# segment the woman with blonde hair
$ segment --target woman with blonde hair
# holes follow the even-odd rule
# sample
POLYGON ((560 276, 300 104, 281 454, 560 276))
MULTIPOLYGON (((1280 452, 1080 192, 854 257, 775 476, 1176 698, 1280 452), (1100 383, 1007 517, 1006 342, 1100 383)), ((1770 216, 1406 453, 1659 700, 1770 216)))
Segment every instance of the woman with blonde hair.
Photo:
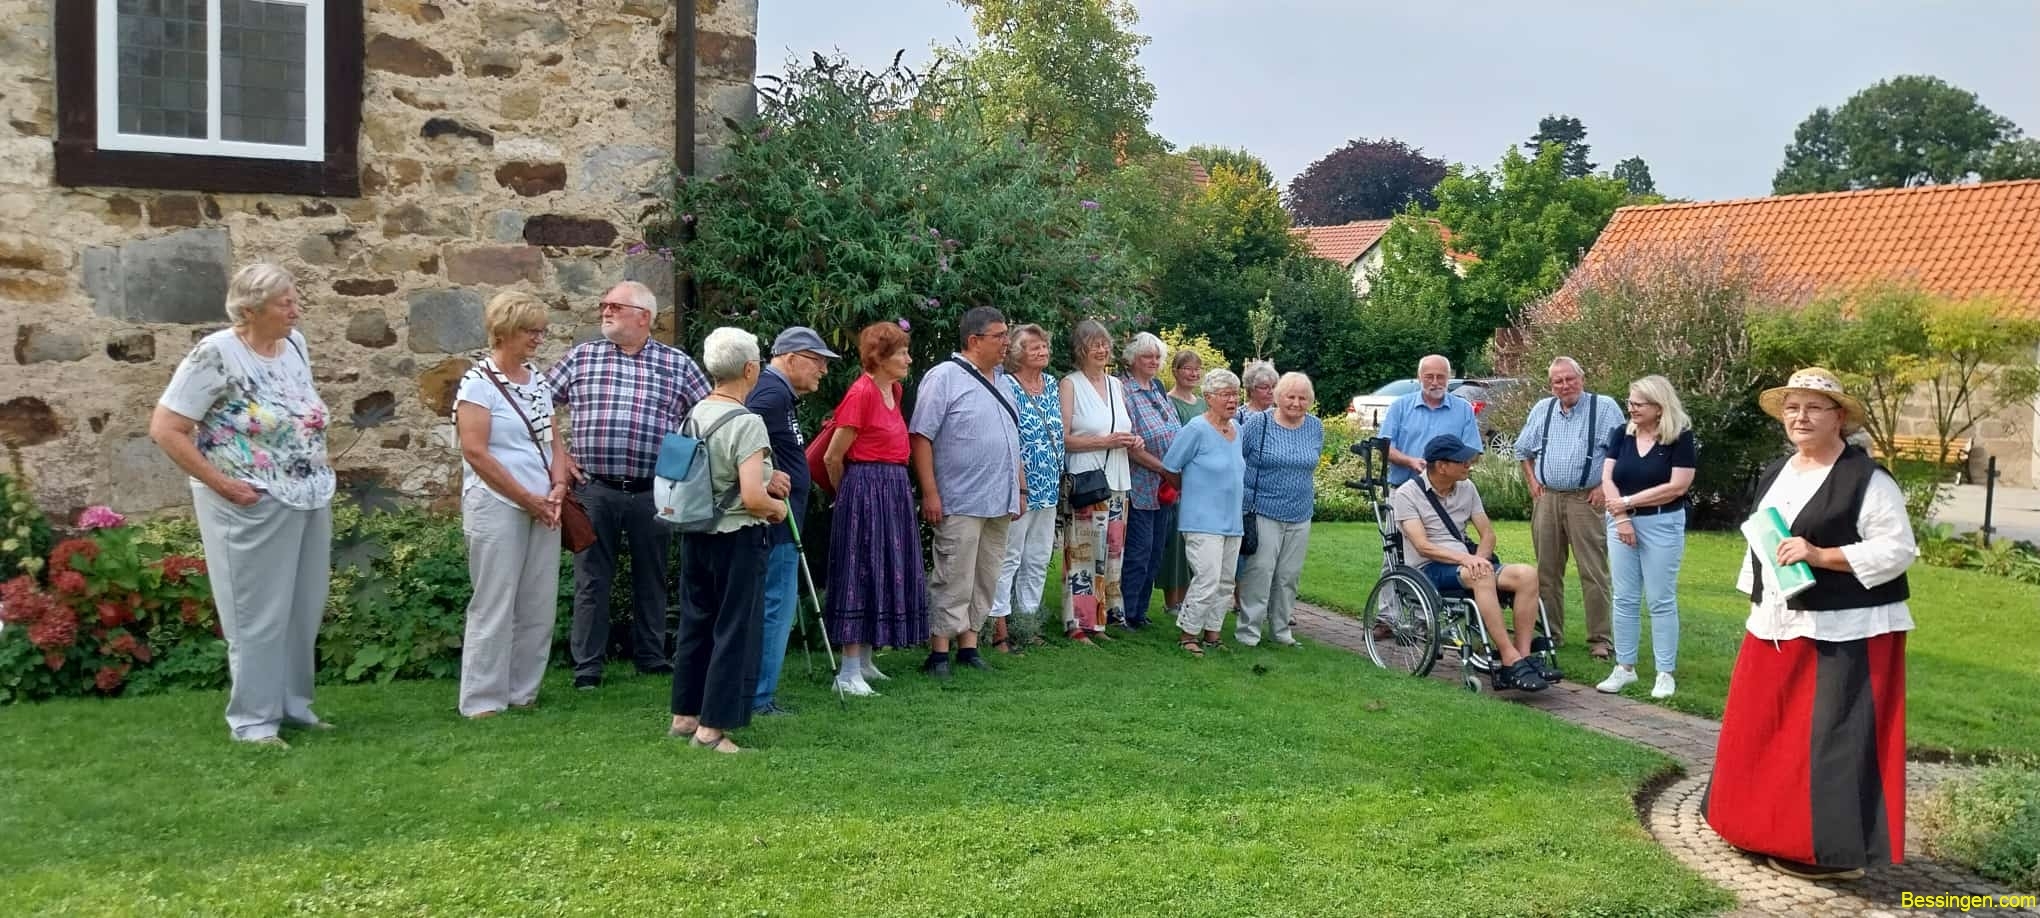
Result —
POLYGON ((1616 665, 1597 690, 1613 694, 1639 679, 1635 672, 1641 628, 1639 609, 1648 595, 1656 678, 1651 694, 1659 699, 1673 695, 1679 632, 1677 581, 1684 549, 1689 490, 1695 475, 1697 450, 1691 424, 1669 380, 1654 374, 1632 382, 1627 399, 1629 423, 1610 432, 1600 488, 1607 508, 1607 543, 1612 583, 1613 625, 1616 665))
POLYGON ((460 378, 453 415, 463 462, 461 506, 473 594, 467 607, 458 704, 459 713, 471 719, 491 717, 509 708, 534 705, 550 650, 558 601, 560 507, 569 487, 564 468, 555 473, 552 459, 564 449, 562 432, 553 423, 553 391, 532 360, 548 331, 548 306, 526 292, 507 291, 496 295, 484 308, 491 353, 460 378))

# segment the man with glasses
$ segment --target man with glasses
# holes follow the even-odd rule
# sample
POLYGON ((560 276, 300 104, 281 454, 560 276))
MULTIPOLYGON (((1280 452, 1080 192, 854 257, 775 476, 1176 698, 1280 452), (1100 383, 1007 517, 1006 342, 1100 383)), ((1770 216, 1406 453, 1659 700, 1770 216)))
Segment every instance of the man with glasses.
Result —
POLYGON ((783 330, 773 341, 770 361, 746 401, 746 408, 763 418, 772 448, 775 486, 784 478, 789 509, 788 523, 772 525, 765 569, 762 650, 752 708, 754 716, 784 715, 792 712, 776 702, 775 695, 791 627, 797 614, 799 555, 791 527, 803 525, 811 482, 797 410, 797 399, 816 390, 832 359, 839 357, 812 328, 793 327, 783 330))
POLYGON ((570 421, 569 455, 561 460, 578 483, 575 492, 588 513, 598 541, 575 558, 573 617, 570 638, 575 688, 587 690, 601 686, 610 630, 610 595, 618 550, 627 543, 632 564, 632 654, 640 674, 671 674, 668 650, 666 578, 670 539, 665 526, 656 520, 651 491, 658 449, 665 435, 677 430, 690 409, 710 391, 709 381, 694 361, 680 351, 650 338, 659 305, 651 289, 640 283, 625 280, 606 293, 601 304, 601 338, 577 344, 545 374, 557 404, 567 405, 570 421))
POLYGON ((1612 656, 1611 580, 1609 571, 1601 478, 1610 433, 1627 422, 1627 415, 1609 396, 1585 393, 1583 371, 1575 359, 1561 355, 1549 365, 1548 379, 1552 395, 1537 402, 1524 422, 1514 448, 1532 497, 1533 549, 1537 558, 1540 589, 1554 640, 1562 641, 1564 630, 1564 584, 1568 550, 1579 570, 1587 621, 1589 653, 1597 660, 1612 656))
POLYGON ((936 527, 932 543, 934 562, 929 582, 934 601, 930 614, 930 654, 922 670, 941 679, 950 676, 950 640, 958 643, 957 663, 980 669, 990 669, 978 652, 978 633, 992 608, 1011 520, 1018 518, 1024 505, 1024 471, 1019 442, 1018 411, 998 370, 1006 351, 1008 332, 1004 315, 993 306, 968 309, 961 319, 961 350, 927 372, 920 383, 910 427, 912 464, 920 486, 922 519, 936 527))

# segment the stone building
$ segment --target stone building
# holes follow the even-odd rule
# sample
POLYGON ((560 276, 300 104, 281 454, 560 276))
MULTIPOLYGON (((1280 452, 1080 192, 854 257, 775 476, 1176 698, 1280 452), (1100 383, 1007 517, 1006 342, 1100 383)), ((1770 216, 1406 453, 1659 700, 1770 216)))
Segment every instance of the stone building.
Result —
POLYGON ((145 436, 152 403, 193 341, 224 325, 223 294, 232 270, 251 261, 277 261, 298 276, 315 375, 336 420, 329 445, 344 480, 368 478, 426 500, 458 491, 458 465, 449 420, 451 387, 484 342, 480 307, 498 289, 527 288, 555 305, 548 359, 593 327, 598 294, 621 277, 647 281, 671 307, 672 269, 657 255, 629 254, 645 212, 662 196, 676 160, 676 103, 687 81, 675 79, 676 22, 694 19, 693 155, 706 173, 726 142, 724 119, 754 116, 756 0, 595 0, 0 0, 0 243, 0 332, 14 343, 0 358, 0 440, 50 512, 103 502, 128 512, 188 504, 183 479, 145 436))

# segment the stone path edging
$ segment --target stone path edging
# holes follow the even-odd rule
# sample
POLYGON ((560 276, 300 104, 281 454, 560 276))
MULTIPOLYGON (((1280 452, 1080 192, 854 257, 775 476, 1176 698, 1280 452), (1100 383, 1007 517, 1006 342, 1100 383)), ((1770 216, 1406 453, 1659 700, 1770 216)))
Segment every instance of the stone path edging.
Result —
MULTIPOLYGON (((1900 908, 1902 891, 1922 895, 2003 895, 2014 891, 1923 853, 1909 823, 1905 863, 1869 869, 1864 879, 1851 883, 1812 883, 1776 873, 1758 859, 1728 846, 1706 825, 1698 810, 1712 765, 1718 723, 1622 696, 1600 694, 1588 684, 1567 680, 1542 693, 1505 692, 1492 696, 1541 710, 1571 722, 1664 752, 1683 767, 1685 775, 1638 799, 1638 815, 1651 835, 1683 864, 1737 895, 1739 905, 1731 916, 1812 916, 1816 918, 1865 915, 1895 918, 1900 915, 2034 915, 2039 909, 1972 909, 1968 911, 1900 908)), ((1298 601, 1293 624, 1305 637, 1365 655, 1365 631, 1359 620, 1298 601)), ((1960 767, 1913 762, 1907 768, 1908 797, 1917 800, 1937 784, 1960 773, 1960 767)), ((1460 677, 1457 666, 1439 665, 1432 676, 1456 685, 1460 677)))

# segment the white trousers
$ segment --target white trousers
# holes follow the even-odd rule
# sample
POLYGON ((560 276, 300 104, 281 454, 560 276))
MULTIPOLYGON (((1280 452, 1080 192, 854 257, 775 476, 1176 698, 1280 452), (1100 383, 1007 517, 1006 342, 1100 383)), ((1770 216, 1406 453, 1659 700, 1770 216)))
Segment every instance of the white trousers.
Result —
POLYGON ((1239 642, 1250 646, 1260 642, 1264 625, 1277 643, 1290 643, 1295 640, 1291 628, 1291 618, 1309 541, 1310 522, 1288 523, 1257 516, 1257 552, 1247 558, 1240 584, 1240 610, 1234 635, 1239 642))
POLYGON ((239 507, 204 486, 194 486, 194 507, 205 551, 212 592, 227 645, 231 685, 225 720, 236 739, 252 740, 275 736, 283 723, 310 724, 320 720, 312 711, 316 639, 328 596, 332 526, 330 506, 311 510, 292 509, 265 494, 252 506, 239 507))
POLYGON ((1192 578, 1178 622, 1179 629, 1185 633, 1218 632, 1222 627, 1232 596, 1241 537, 1189 532, 1184 532, 1184 537, 1192 578))
POLYGON ((464 716, 503 710, 510 705, 528 705, 536 699, 549 655, 559 600, 560 533, 477 486, 462 496, 463 522, 473 594, 467 608, 460 674, 458 710, 464 716))
POLYGON ((1028 509, 1010 528, 990 617, 1005 618, 1017 608, 1024 615, 1038 615, 1044 594, 1047 566, 1055 543, 1057 507, 1028 509))

